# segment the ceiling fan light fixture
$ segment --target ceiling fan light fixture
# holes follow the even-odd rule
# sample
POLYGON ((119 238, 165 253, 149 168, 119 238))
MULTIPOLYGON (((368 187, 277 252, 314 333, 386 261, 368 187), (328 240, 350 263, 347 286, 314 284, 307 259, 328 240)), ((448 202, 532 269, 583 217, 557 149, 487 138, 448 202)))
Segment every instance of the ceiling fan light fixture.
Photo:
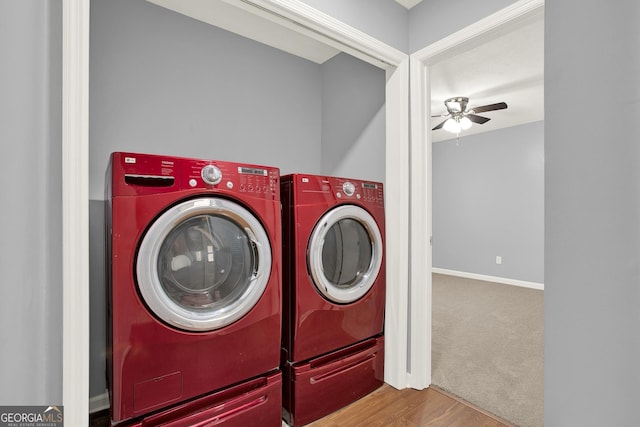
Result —
POLYGON ((449 118, 444 124, 444 129, 452 133, 459 133, 462 129, 461 123, 457 120, 453 118, 449 118))
POLYGON ((460 125, 462 130, 466 130, 470 128, 472 124, 471 120, 467 117, 465 116, 460 119, 460 125))

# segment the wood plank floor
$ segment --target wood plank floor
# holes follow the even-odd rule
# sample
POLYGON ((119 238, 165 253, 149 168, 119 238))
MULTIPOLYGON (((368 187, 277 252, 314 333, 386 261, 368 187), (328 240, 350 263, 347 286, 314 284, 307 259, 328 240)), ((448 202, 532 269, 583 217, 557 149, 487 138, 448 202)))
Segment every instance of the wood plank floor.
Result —
POLYGON ((354 403, 309 425, 315 427, 405 426, 454 427, 514 427, 513 425, 468 404, 443 391, 433 387, 420 391, 412 389, 397 390, 386 384, 377 390, 354 403))
MULTIPOLYGON (((354 403, 309 425, 309 427, 359 427, 363 426, 372 427, 378 426, 413 427, 516 427, 511 424, 470 405, 441 390, 433 387, 420 391, 412 389, 397 390, 385 383, 382 387, 354 403)), ((94 427, 110 427, 108 411, 90 415, 89 426, 94 427)))

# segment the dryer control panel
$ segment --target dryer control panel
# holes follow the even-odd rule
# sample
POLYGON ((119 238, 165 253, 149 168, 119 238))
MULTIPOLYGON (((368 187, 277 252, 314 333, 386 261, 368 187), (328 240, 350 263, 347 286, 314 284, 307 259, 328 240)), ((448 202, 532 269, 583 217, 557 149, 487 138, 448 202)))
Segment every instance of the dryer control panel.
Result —
POLYGON ((384 207, 384 197, 383 184, 379 182, 361 180, 327 176, 322 176, 299 174, 288 175, 286 180, 294 183, 293 187, 297 200, 302 203, 317 203, 319 197, 328 202, 358 202, 384 207))

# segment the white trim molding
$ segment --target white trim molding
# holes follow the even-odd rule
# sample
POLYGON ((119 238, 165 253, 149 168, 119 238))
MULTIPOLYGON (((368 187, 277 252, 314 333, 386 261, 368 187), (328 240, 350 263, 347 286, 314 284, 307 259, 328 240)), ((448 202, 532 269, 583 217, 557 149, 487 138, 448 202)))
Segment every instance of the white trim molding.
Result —
POLYGON ((298 0, 222 0, 245 8, 251 12, 310 37, 371 64, 383 69, 392 69, 396 67, 407 58, 407 54, 384 43, 298 0))
MULTIPOLYGON (((432 199, 431 170, 431 160, 432 150, 430 132, 425 132, 423 120, 412 124, 412 134, 410 140, 411 175, 410 194, 410 254, 409 309, 407 313, 410 336, 408 369, 410 373, 408 384, 414 389, 424 389, 431 384, 431 332, 432 294, 431 267, 432 257, 430 244, 432 232, 431 203, 432 199)), ((425 87, 426 74, 420 72, 420 64, 410 59, 411 111, 430 111, 430 95, 428 91, 415 91, 414 87, 425 87)))
POLYGON ((431 186, 432 176, 430 100, 430 67, 435 64, 462 51, 481 44, 497 34, 502 34, 531 19, 535 19, 544 12, 544 0, 521 0, 412 54, 410 58, 410 77, 411 87, 410 136, 412 155, 410 189, 411 187, 411 279, 409 292, 412 302, 408 327, 411 332, 409 347, 411 351, 409 364, 412 370, 410 382, 418 389, 431 383, 431 372, 429 367, 418 364, 431 358, 431 334, 425 331, 431 331, 431 268, 432 258, 430 245, 432 209, 432 191, 431 186))
POLYGON ((89 44, 89 0, 63 0, 63 87, 62 138, 63 244, 63 404, 65 408, 65 424, 72 426, 86 425, 88 421, 89 397, 89 269, 88 184, 89 44))
POLYGON ((385 328, 385 363, 384 376, 385 382, 399 389, 410 387, 407 358, 408 346, 408 317, 409 249, 409 163, 408 125, 409 103, 408 99, 409 89, 408 56, 394 71, 387 71, 386 100, 386 119, 385 182, 385 215, 386 297, 385 328))
POLYGON ((544 290, 544 285, 545 284, 514 279, 486 275, 438 268, 432 268, 432 273, 454 276, 490 282, 534 289, 539 290, 544 290))

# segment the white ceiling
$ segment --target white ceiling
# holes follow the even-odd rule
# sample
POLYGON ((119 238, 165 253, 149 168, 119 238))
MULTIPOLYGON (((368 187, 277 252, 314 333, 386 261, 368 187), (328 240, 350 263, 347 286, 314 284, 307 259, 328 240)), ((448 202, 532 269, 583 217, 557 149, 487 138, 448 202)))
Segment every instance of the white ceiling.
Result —
MULTIPOLYGON (((544 89, 544 20, 543 13, 533 19, 505 33, 497 35, 474 47, 434 64, 431 68, 431 115, 446 114, 444 99, 456 96, 465 96, 469 98, 469 108, 505 101, 509 107, 505 110, 501 110, 479 114, 492 120, 481 125, 475 124, 468 130, 462 132, 460 136, 468 135, 527 123, 544 119, 543 93, 544 89)), ((442 129, 431 132, 433 141, 455 138, 456 135, 442 129)), ((432 118, 430 129, 441 122, 443 118, 432 118)))

